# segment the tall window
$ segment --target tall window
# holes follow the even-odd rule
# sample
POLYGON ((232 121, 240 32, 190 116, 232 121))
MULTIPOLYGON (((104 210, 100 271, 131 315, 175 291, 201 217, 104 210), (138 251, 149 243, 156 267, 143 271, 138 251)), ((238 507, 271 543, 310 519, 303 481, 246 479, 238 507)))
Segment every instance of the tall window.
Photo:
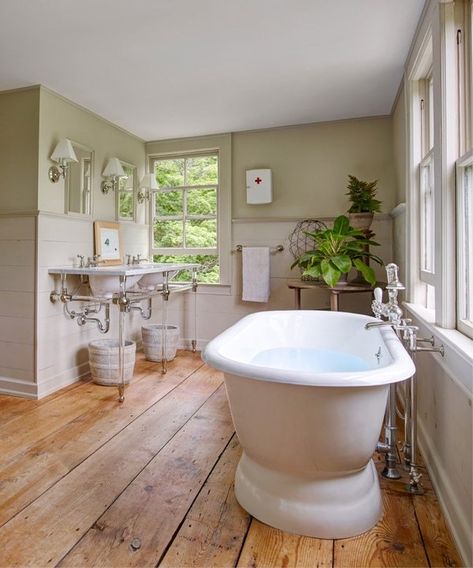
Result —
MULTIPOLYGON (((155 262, 185 261, 203 264, 203 268, 199 273, 200 282, 217 283, 221 280, 218 253, 218 226, 219 164, 218 153, 204 154, 192 154, 153 159, 152 165, 159 187, 153 195, 152 246, 155 262)), ((189 274, 182 273, 179 277, 183 280, 189 280, 189 274)))
POLYGON ((435 225, 434 180, 434 140, 433 117, 433 86, 432 75, 430 72, 427 78, 421 80, 419 92, 420 118, 421 122, 420 129, 421 139, 420 143, 421 159, 419 166, 419 198, 420 244, 420 279, 428 285, 433 285, 435 241, 435 225))
POLYGON ((118 202, 117 206, 118 210, 118 220, 125 220, 134 221, 134 210, 135 176, 136 167, 132 165, 121 162, 124 171, 127 177, 119 179, 117 196, 118 202))
POLYGON ((473 151, 469 153, 457 162, 457 273, 458 291, 457 314, 457 323, 459 330, 473 338, 473 151))
POLYGON ((457 238, 457 328, 473 339, 473 151, 472 147, 473 135, 473 128, 471 122, 473 105, 472 100, 473 89, 472 84, 473 79, 472 66, 473 59, 472 16, 472 1, 466 4, 463 30, 461 30, 461 41, 457 42, 457 55, 459 63, 458 86, 459 90, 460 124, 460 150, 464 154, 457 160, 456 179, 456 214, 457 238))

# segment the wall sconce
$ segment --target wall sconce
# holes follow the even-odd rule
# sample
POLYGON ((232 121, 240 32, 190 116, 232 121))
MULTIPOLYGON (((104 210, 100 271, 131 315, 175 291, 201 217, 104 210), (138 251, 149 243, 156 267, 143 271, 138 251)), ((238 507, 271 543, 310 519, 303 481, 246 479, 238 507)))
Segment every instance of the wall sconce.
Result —
POLYGON ((101 187, 102 193, 107 194, 111 190, 115 191, 117 188, 119 179, 127 177, 124 171, 119 159, 115 157, 110 158, 103 172, 103 177, 109 178, 102 182, 101 187))
POLYGON ((154 174, 148 173, 143 176, 140 183, 140 190, 137 195, 137 199, 140 204, 144 202, 146 199, 149 200, 151 191, 159 189, 159 187, 154 174))
POLYGON ((51 156, 51 160, 57 162, 59 166, 51 166, 48 171, 49 180, 54 183, 58 182, 61 177, 65 178, 67 169, 71 161, 72 162, 79 162, 69 139, 64 138, 59 141, 54 150, 51 156))

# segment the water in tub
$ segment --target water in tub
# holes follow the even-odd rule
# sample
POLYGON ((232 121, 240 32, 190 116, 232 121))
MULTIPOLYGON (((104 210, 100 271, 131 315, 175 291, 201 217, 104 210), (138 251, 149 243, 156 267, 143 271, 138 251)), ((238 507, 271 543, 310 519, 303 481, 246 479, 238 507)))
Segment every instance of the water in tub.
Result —
POLYGON ((364 359, 352 354, 339 351, 291 347, 280 347, 262 351, 256 354, 252 360, 253 364, 281 369, 296 371, 327 372, 352 372, 368 370, 374 368, 364 359))

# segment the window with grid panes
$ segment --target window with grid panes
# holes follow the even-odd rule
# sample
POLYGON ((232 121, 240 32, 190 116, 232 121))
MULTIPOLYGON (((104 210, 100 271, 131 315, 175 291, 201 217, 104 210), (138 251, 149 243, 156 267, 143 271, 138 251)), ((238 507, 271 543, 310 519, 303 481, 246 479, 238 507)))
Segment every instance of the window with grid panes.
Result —
POLYGON ((125 220, 134 221, 134 204, 135 174, 136 168, 130 164, 126 164, 122 162, 122 166, 125 173, 126 177, 119 179, 118 186, 118 216, 119 220, 125 220))
MULTIPOLYGON (((152 245, 155 262, 196 262, 204 266, 198 275, 199 281, 209 283, 218 283, 220 279, 218 256, 218 236, 217 228, 219 173, 217 153, 202 155, 185 155, 153 159, 153 168, 160 189, 153 193, 153 210, 152 245)), ((190 280, 190 275, 183 272, 177 276, 183 281, 190 280)))
POLYGON ((432 72, 429 72, 425 78, 419 80, 419 98, 418 103, 420 107, 420 129, 419 127, 420 137, 418 141, 420 152, 420 162, 418 168, 418 187, 419 242, 419 267, 420 271, 419 278, 424 287, 424 305, 428 308, 435 308, 435 291, 434 284, 435 262, 435 202, 434 179, 434 128, 433 105, 433 85, 432 72))

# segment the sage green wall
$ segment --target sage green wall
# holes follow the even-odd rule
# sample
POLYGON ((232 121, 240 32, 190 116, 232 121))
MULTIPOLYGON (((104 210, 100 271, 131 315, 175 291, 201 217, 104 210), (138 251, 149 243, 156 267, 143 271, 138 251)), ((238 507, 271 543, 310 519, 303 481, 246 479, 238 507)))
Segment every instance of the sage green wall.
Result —
POLYGON ((396 205, 406 201, 406 139, 405 98, 403 86, 401 85, 398 98, 397 98, 392 117, 393 131, 393 144, 394 166, 396 186, 396 205))
POLYGON ((16 212, 33 211, 37 209, 38 152, 39 106, 39 86, 34 88, 0 93, 0 169, 2 173, 0 180, 0 213, 16 212))
POLYGON ((346 194, 347 176, 351 174, 363 179, 379 179, 379 197, 382 201, 382 211, 387 214, 395 204, 396 196, 393 161, 392 122, 390 117, 347 120, 239 133, 233 134, 233 181, 232 214, 234 218, 275 217, 315 217, 334 216, 344 213, 348 206, 346 194), (273 177, 273 203, 266 205, 247 205, 245 170, 258 168, 271 168, 273 177))
MULTIPOLYGON (((101 174, 109 158, 115 156, 122 160, 137 166, 139 180, 145 172, 145 142, 87 110, 42 87, 40 101, 39 158, 39 174, 38 181, 40 210, 60 213, 64 213, 64 184, 62 180, 54 185, 48 178, 48 169, 53 163, 49 158, 58 140, 65 137, 89 147, 95 152, 93 174, 93 215, 95 219, 115 220, 115 193, 104 195, 99 188, 103 179, 101 174)), ((145 222, 144 214, 145 206, 140 205, 138 220, 145 222)))

